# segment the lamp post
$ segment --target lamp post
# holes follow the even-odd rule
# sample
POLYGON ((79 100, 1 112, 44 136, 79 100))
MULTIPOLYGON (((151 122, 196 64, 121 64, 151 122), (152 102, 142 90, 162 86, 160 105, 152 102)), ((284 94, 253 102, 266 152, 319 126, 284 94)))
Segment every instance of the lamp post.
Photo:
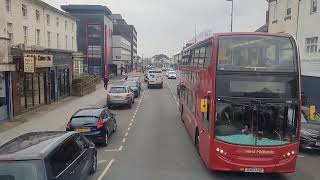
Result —
POLYGON ((232 4, 231 17, 231 32, 233 32, 233 14, 234 4, 234 0, 225 0, 231 2, 232 4))

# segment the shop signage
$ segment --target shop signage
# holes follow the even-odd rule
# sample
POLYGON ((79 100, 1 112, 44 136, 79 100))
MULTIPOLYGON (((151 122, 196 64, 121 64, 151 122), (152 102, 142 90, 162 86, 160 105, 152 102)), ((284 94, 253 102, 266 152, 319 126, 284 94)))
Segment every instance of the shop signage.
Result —
POLYGON ((28 57, 33 57, 34 59, 36 69, 37 68, 39 68, 52 67, 53 63, 53 57, 52 55, 40 54, 26 54, 23 56, 28 57))
POLYGON ((35 70, 35 66, 34 59, 33 57, 24 57, 24 72, 29 73, 34 73, 35 70))

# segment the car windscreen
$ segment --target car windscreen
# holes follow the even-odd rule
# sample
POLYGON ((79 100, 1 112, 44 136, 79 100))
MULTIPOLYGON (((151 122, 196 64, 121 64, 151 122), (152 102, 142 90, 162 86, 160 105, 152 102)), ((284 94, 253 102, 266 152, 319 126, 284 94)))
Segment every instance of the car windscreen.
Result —
POLYGON ((126 88, 124 87, 112 87, 109 92, 112 93, 127 93, 126 88))
POLYGON ((40 160, 29 160, 27 161, 3 161, 5 162, 0 161, 0 179, 3 180, 41 180, 46 179, 45 172, 42 161, 40 160))
POLYGON ((98 118, 96 117, 73 117, 71 120, 71 125, 75 126, 80 125, 96 125, 98 120, 98 118))

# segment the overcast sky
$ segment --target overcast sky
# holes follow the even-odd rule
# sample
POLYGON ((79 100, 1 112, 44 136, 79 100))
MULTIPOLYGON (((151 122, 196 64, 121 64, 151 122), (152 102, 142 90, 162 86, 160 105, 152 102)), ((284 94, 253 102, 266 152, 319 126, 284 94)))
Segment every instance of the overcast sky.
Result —
MULTIPOLYGON (((161 53, 171 56, 182 49, 182 45, 193 38, 196 24, 197 33, 206 30, 211 30, 214 32, 221 32, 230 31, 230 21, 231 3, 224 0, 43 0, 46 2, 58 8, 61 4, 96 4, 105 5, 114 13, 120 13, 126 19, 127 23, 135 26, 138 34, 138 55, 144 54, 144 57, 149 57, 161 53)), ((265 12, 267 9, 267 4, 265 0, 234 0, 234 31, 254 31, 265 23, 265 12)))

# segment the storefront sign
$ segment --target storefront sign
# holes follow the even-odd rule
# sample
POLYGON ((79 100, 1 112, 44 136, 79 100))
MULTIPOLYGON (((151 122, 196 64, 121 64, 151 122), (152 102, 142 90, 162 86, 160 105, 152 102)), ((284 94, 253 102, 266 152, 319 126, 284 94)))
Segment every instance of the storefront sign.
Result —
POLYGON ((29 73, 34 73, 35 69, 35 67, 34 58, 32 57, 24 57, 24 72, 29 73))
POLYGON ((26 54, 23 56, 28 57, 33 57, 35 62, 35 67, 37 68, 52 67, 53 63, 53 57, 52 55, 40 54, 26 54))

